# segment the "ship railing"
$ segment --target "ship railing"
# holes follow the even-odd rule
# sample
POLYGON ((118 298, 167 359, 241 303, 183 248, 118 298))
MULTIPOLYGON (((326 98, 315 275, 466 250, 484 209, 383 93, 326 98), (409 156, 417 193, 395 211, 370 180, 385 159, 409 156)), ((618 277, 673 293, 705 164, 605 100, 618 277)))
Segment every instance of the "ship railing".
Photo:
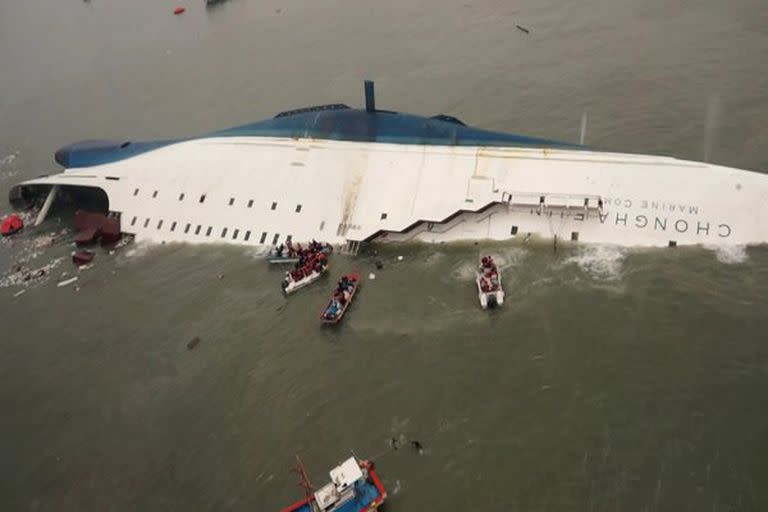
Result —
POLYGON ((591 212, 602 212, 604 203, 602 196, 593 194, 559 194, 531 192, 512 192, 504 191, 502 194, 502 203, 506 203, 509 209, 517 208, 536 209, 540 214, 549 209, 560 210, 565 210, 582 211, 585 215, 591 212))

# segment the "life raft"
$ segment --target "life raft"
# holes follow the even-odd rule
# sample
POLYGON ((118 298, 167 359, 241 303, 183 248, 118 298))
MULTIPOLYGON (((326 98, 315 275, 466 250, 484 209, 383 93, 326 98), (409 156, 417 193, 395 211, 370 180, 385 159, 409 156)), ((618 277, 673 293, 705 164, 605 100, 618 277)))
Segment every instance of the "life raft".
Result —
POLYGON ((20 231, 24 226, 22 219, 16 214, 12 214, 4 219, 0 227, 0 233, 3 236, 10 236, 20 231))

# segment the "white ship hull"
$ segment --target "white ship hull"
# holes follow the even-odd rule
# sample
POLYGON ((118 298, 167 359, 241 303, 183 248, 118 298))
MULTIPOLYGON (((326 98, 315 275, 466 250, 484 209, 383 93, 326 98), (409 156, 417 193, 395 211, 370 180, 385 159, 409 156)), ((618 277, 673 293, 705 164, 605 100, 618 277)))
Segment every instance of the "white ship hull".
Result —
POLYGON ((28 203, 54 185, 103 190, 110 211, 121 214, 121 230, 147 242, 223 243, 268 247, 291 240, 318 240, 355 247, 362 241, 401 241, 447 242, 463 240, 502 240, 531 235, 553 239, 626 246, 711 245, 743 245, 768 243, 768 175, 674 158, 593 151, 567 144, 475 129, 450 116, 421 117, 375 110, 371 83, 366 86, 366 110, 355 110, 343 105, 329 105, 282 113, 268 120, 181 142, 119 143, 83 142, 60 149, 55 158, 67 168, 63 173, 31 180, 11 189, 11 200, 28 203))
POLYGON ((758 244, 768 242, 768 178, 762 174, 670 158, 569 150, 424 146, 316 140, 251 138, 203 139, 174 144, 118 162, 64 172, 24 183, 101 188, 106 193, 111 211, 121 213, 123 231, 149 242, 224 243, 274 246, 290 236, 295 240, 318 239, 336 244, 369 240, 444 242, 482 239, 503 240, 530 233, 542 237, 631 246, 758 244))

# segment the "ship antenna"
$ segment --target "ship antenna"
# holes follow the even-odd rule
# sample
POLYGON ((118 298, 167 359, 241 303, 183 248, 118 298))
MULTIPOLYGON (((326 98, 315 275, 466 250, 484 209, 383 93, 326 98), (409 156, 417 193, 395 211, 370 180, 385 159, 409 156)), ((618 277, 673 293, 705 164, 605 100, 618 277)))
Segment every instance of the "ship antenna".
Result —
POLYGON ((298 474, 299 478, 299 486, 303 488, 307 499, 310 500, 312 497, 314 489, 309 479, 303 464, 299 456, 296 454, 296 465, 291 469, 298 474))
POLYGON ((375 101, 374 82, 370 80, 366 80, 364 83, 365 92, 365 96, 366 112, 375 112, 375 101))

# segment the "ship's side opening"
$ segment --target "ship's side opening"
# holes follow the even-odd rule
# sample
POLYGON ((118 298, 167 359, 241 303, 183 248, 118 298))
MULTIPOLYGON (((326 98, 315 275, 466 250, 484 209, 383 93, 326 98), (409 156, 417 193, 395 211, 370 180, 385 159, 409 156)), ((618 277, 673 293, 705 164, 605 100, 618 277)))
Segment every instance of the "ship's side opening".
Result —
MULTIPOLYGON (((109 199, 105 191, 98 187, 86 186, 58 185, 58 189, 48 212, 47 217, 54 216, 66 221, 71 221, 76 210, 84 210, 90 212, 105 214, 109 214, 109 199)), ((42 184, 22 185, 14 186, 9 192, 9 201, 16 210, 29 210, 39 212, 43 207, 54 185, 42 184)))

